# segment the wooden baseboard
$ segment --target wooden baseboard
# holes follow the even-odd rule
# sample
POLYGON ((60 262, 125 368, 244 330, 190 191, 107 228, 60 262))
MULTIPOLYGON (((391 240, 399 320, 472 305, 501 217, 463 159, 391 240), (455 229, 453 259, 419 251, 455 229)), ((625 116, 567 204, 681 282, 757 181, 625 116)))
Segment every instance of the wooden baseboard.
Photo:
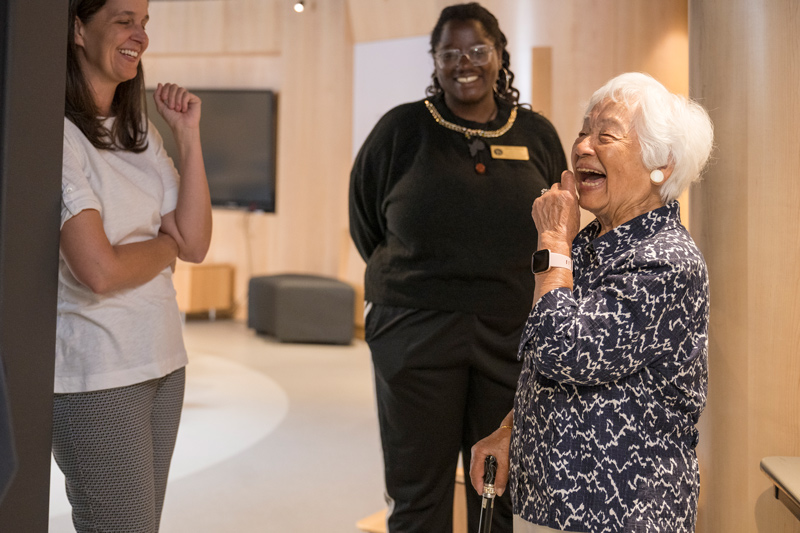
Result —
POLYGON ((356 523, 356 527, 361 531, 368 533, 385 533, 386 529, 386 516, 387 510, 384 509, 360 520, 356 523))

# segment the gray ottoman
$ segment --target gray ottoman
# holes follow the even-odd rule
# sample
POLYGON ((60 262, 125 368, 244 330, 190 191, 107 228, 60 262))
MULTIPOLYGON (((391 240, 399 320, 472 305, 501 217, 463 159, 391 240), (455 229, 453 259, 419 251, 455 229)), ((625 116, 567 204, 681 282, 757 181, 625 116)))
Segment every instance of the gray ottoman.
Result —
POLYGON ((327 277, 303 274, 281 274, 250 278, 249 282, 248 311, 248 326, 260 333, 274 336, 282 342, 298 342, 344 344, 349 344, 353 336, 354 320, 355 291, 349 284, 327 277))

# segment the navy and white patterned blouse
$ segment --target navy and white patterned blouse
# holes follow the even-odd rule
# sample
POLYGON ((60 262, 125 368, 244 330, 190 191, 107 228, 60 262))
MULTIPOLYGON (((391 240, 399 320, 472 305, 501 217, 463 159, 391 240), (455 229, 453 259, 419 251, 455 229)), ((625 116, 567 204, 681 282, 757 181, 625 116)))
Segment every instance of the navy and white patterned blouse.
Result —
POLYGON ((707 389, 707 342, 709 311, 708 275, 703 257, 680 220, 678 202, 673 203, 641 215, 598 238, 600 227, 596 220, 581 231, 573 243, 574 289, 559 288, 544 295, 532 309, 520 345, 520 357, 525 359, 515 400, 511 455, 510 488, 515 513, 531 523, 574 532, 694 532, 700 478, 695 450, 699 438, 695 425, 705 405, 707 389))

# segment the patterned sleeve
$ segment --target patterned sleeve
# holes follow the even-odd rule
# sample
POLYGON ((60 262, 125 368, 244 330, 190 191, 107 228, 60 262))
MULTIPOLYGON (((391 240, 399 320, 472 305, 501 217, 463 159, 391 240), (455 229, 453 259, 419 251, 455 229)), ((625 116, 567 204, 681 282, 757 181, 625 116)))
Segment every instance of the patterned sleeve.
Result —
POLYGON ((103 215, 101 203, 91 187, 88 177, 88 165, 85 153, 75 144, 70 136, 72 130, 65 124, 62 158, 62 194, 61 225, 62 229, 65 222, 82 211, 88 209, 95 209, 103 215))
POLYGON ((151 121, 148 125, 149 142, 152 146, 157 162, 159 174, 163 184, 164 192, 164 196, 160 213, 162 216, 176 209, 179 189, 180 179, 179 173, 175 166, 174 162, 165 149, 162 137, 151 121))
POLYGON ((536 371, 548 378, 563 383, 579 385, 597 385, 614 381, 637 372, 667 354, 674 354, 685 336, 694 329, 691 324, 701 313, 704 299, 702 265, 630 265, 612 272, 582 298, 576 299, 569 289, 561 288, 549 292, 538 301, 531 312, 520 346, 521 356, 532 357, 536 371))

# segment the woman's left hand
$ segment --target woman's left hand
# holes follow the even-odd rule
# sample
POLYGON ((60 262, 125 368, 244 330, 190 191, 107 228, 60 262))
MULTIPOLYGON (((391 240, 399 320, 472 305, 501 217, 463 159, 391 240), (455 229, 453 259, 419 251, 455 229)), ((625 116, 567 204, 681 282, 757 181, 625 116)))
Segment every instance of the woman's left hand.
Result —
POLYGON ((508 479, 509 467, 509 452, 511 433, 511 428, 501 427, 485 438, 477 442, 471 449, 470 470, 469 474, 472 485, 479 494, 483 493, 484 477, 484 460, 489 455, 493 455, 497 460, 497 468, 495 480, 495 488, 498 496, 502 495, 505 490, 508 479))
POLYGON ((183 87, 171 83, 163 84, 159 83, 153 95, 157 110, 169 126, 175 135, 187 129, 198 129, 201 115, 201 100, 196 96, 183 87))

